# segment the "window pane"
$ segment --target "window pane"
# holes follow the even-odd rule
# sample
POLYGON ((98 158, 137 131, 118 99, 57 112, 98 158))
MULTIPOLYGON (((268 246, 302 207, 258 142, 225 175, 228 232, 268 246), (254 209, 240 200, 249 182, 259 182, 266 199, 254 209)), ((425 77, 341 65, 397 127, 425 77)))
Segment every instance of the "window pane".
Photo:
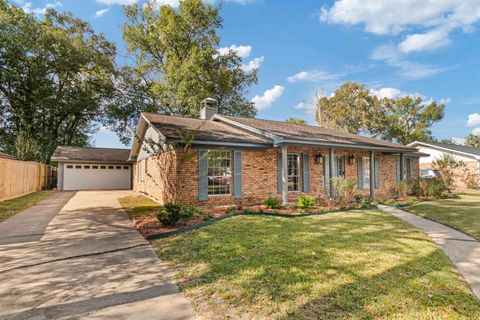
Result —
POLYGON ((231 165, 232 167, 232 153, 229 151, 208 151, 207 163, 208 185, 208 195, 217 195, 230 194, 231 192, 232 170, 231 165))
POLYGON ((301 179, 300 172, 300 155, 298 154, 288 154, 287 157, 287 165, 288 187, 288 191, 300 191, 300 184, 301 186, 300 179, 301 179))

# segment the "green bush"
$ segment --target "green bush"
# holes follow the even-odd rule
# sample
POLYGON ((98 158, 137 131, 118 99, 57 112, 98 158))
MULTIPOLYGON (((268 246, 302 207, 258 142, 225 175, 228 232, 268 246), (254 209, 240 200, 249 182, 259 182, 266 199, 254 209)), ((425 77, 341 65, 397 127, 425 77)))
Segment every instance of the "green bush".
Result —
POLYGON ((275 209, 280 208, 282 203, 281 200, 269 194, 263 203, 267 208, 275 209))
POLYGON ((316 203, 316 198, 313 196, 305 195, 301 195, 299 199, 298 198, 297 207, 304 209, 307 209, 315 207, 316 203))
POLYGON ((407 180, 402 180, 398 185, 398 189, 401 195, 405 197, 418 194, 418 183, 416 180, 412 179, 405 179, 407 180))
POLYGON ((368 208, 372 206, 372 200, 368 197, 366 197, 360 194, 358 194, 355 196, 355 200, 357 203, 359 208, 368 208))
POLYGON ((341 177, 335 177, 330 181, 333 185, 334 193, 334 197, 337 202, 343 207, 347 207, 354 202, 356 197, 358 194, 358 183, 357 179, 352 179, 341 177))
POLYGON ((432 179, 428 179, 427 185, 426 195, 431 197, 438 198, 443 198, 446 194, 448 197, 448 190, 444 182, 441 178, 436 178, 432 179))
POLYGON ((159 221, 164 225, 169 226, 173 226, 177 225, 180 220, 186 220, 192 218, 196 214, 202 213, 202 209, 192 205, 184 205, 176 203, 167 203, 160 208, 156 215, 159 221))

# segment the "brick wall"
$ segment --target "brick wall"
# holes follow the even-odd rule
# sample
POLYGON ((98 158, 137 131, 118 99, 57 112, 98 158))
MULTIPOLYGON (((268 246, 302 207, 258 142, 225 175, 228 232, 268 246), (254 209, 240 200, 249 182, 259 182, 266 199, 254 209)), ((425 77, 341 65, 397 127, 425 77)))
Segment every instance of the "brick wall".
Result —
MULTIPOLYGON (((281 197, 277 192, 277 167, 279 148, 271 148, 264 151, 244 151, 242 159, 243 183, 243 199, 236 199, 231 195, 219 195, 211 196, 205 201, 198 201, 198 150, 193 150, 194 154, 192 159, 178 166, 176 173, 183 189, 181 193, 181 202, 204 206, 221 205, 259 204, 270 194, 281 197)), ((295 202, 300 195, 307 194, 325 198, 323 164, 315 164, 315 155, 319 152, 323 155, 328 156, 328 148, 300 147, 288 146, 288 153, 298 153, 309 154, 310 174, 310 192, 289 192, 289 202, 295 202)), ((154 164, 157 160, 149 157, 147 167, 144 159, 142 169, 147 171, 143 176, 143 181, 139 181, 137 174, 137 164, 135 164, 133 172, 134 190, 148 195, 161 203, 165 202, 160 180, 161 175, 158 170, 159 166, 154 164)), ((384 185, 396 183, 396 157, 375 153, 380 160, 380 188, 376 190, 376 194, 381 197, 385 190, 384 185)), ((358 173, 357 157, 363 156, 368 157, 368 151, 354 151, 342 149, 335 149, 335 155, 345 156, 345 174, 347 178, 358 178, 358 173), (349 155, 355 155, 355 164, 348 164, 349 155)), ((418 178, 418 159, 412 159, 412 171, 418 178)), ((369 189, 359 191, 365 195, 369 195, 369 189)))
MULTIPOLYGON (((456 189, 467 189, 467 186, 464 180, 465 175, 469 172, 469 173, 473 174, 480 175, 479 169, 479 162, 477 161, 467 161, 463 163, 465 163, 465 167, 460 168, 455 171, 455 176, 453 182, 455 190, 456 189)), ((431 169, 436 167, 431 163, 421 163, 420 165, 420 169, 431 169)))

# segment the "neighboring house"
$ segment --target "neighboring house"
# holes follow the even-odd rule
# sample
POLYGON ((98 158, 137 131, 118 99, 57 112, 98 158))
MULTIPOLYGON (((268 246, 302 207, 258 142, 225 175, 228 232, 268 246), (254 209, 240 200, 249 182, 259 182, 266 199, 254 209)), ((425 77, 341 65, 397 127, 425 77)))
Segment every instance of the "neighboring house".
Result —
POLYGON ((477 179, 480 179, 480 148, 476 148, 459 145, 416 141, 407 146, 417 148, 419 152, 429 154, 428 158, 423 156, 420 160, 420 169, 428 169, 435 168, 433 162, 438 159, 442 158, 444 154, 450 154, 456 159, 465 163, 465 167, 458 171, 454 180, 454 184, 456 188, 466 188, 465 176, 468 174, 477 175, 477 179))
POLYGON ((65 146, 58 146, 50 160, 58 162, 58 179, 57 186, 58 190, 83 190, 106 189, 131 189, 132 185, 131 172, 132 163, 129 159, 130 149, 96 148, 89 148, 65 146))
POLYGON ((317 126, 294 124, 277 121, 236 117, 217 114, 216 100, 206 98, 202 103, 201 115, 199 119, 145 113, 141 114, 130 156, 133 163, 133 189, 157 199, 160 203, 164 203, 167 186, 177 183, 182 189, 180 202, 201 205, 226 205, 260 203, 270 194, 281 196, 284 203, 297 200, 300 195, 311 195, 322 197, 333 192, 329 177, 341 176, 358 179, 359 191, 368 196, 380 195, 390 186, 405 178, 418 178, 420 154, 414 148, 358 135, 350 134, 317 126), (167 159, 179 159, 178 151, 174 149, 160 154, 152 150, 152 143, 178 142, 184 139, 185 133, 192 133, 192 157, 185 163, 176 162, 175 168, 166 175, 162 174, 167 159))

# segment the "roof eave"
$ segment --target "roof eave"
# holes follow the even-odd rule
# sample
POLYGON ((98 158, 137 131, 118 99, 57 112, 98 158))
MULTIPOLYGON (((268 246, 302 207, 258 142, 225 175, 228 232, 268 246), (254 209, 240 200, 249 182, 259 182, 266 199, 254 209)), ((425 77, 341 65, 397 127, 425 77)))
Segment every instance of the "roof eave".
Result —
POLYGON ((343 144, 339 143, 323 142, 311 140, 289 139, 284 139, 279 143, 273 146, 279 146, 283 144, 297 144, 317 146, 328 147, 332 147, 352 149, 367 150, 381 151, 392 152, 399 152, 403 153, 408 152, 413 152, 418 151, 413 148, 401 147, 400 148, 390 147, 374 146, 358 144, 343 144))
POLYGON ((475 154, 464 152, 452 149, 446 148, 425 142, 417 141, 415 141, 411 143, 406 146, 421 145, 426 146, 431 148, 443 150, 462 155, 474 158, 476 160, 480 161, 480 156, 479 156, 475 154))

